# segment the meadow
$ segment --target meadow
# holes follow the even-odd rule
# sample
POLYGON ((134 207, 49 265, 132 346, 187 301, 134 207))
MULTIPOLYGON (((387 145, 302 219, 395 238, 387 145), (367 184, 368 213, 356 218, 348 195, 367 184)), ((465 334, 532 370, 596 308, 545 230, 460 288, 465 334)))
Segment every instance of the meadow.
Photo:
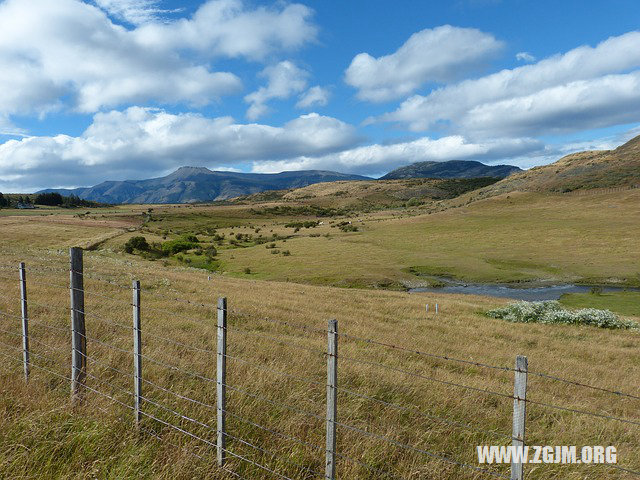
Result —
MULTIPOLYGON (((514 355, 528 355, 530 370, 632 395, 627 397, 530 374, 528 395, 538 403, 527 406, 527 443, 545 445, 616 445, 620 466, 640 471, 639 393, 640 389, 640 336, 634 332, 562 325, 514 324, 485 316, 485 312, 506 302, 486 297, 438 294, 409 294, 392 288, 441 274, 483 281, 520 281, 546 279, 633 282, 640 270, 637 260, 639 192, 631 191, 608 195, 554 197, 535 194, 513 194, 439 212, 429 206, 315 218, 324 224, 296 231, 286 223, 308 220, 308 216, 256 214, 274 204, 221 206, 145 206, 67 214, 0 218, 0 270, 3 360, 0 406, 0 469, 7 478, 275 478, 315 478, 324 468, 325 357, 327 320, 338 319, 340 336, 338 419, 349 426, 338 428, 339 478, 480 479, 488 475, 421 453, 418 449, 476 466, 475 445, 510 444, 514 355), (88 385, 131 406, 131 311, 131 280, 140 279, 143 290, 143 340, 146 412, 214 442, 215 411, 203 405, 215 405, 215 385, 200 377, 215 377, 215 303, 223 295, 229 301, 229 400, 229 449, 276 471, 276 475, 237 459, 229 460, 230 474, 215 467, 215 449, 146 416, 137 432, 130 409, 89 391, 81 405, 69 403, 69 352, 68 247, 92 247, 85 254, 87 336, 100 342, 88 340, 88 385), (160 243, 193 232, 206 244, 213 238, 213 230, 226 238, 218 248, 216 272, 196 269, 175 258, 152 260, 122 252, 124 241, 138 234, 160 243), (34 362, 51 371, 34 368, 30 382, 25 385, 20 364, 17 265, 21 260, 27 263, 30 313, 32 320, 34 362), (252 242, 259 234, 287 237, 275 242, 278 250, 289 249, 288 257, 252 242), (540 403, 631 420, 627 423, 546 407, 540 403), (228 243, 232 234, 254 235, 251 241, 228 243), (333 225, 350 221, 359 231, 346 232, 333 225), (425 305, 438 302, 439 314, 425 312, 425 305), (385 288, 336 288, 340 285, 372 287, 382 283, 385 288), (161 366, 173 365, 198 377, 161 366), (167 408, 197 421, 176 417, 167 408), (364 339, 408 349, 389 348, 364 339)), ((572 480, 634 478, 608 466, 527 465, 527 478, 572 480)), ((488 466, 493 473, 508 474, 508 466, 488 466)))

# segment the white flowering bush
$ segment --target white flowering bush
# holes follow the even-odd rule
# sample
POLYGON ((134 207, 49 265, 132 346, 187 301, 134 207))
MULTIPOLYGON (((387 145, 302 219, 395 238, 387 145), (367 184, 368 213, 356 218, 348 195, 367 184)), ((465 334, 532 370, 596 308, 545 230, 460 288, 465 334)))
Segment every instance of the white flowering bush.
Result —
POLYGON ((558 301, 548 301, 532 302, 521 301, 487 312, 487 316, 506 320, 511 322, 524 323, 563 324, 588 325, 604 328, 617 329, 640 329, 640 325, 633 321, 620 319, 617 315, 610 311, 590 308, 575 310, 565 310, 558 301))

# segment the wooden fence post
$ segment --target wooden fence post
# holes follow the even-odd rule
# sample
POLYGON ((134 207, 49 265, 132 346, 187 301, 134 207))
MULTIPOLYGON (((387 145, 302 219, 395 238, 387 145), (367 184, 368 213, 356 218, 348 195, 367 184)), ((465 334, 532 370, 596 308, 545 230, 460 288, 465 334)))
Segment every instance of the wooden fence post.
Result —
POLYGON ((70 286, 71 308, 72 344, 72 357, 71 388, 72 398, 76 399, 80 396, 86 375, 86 337, 84 307, 83 266, 83 249, 74 247, 70 249, 70 286))
MULTIPOLYGON (((527 383, 528 361, 527 357, 519 355, 516 358, 515 371, 514 392, 512 442, 514 448, 524 449, 525 442, 526 398, 527 383)), ((522 461, 512 461, 511 466, 511 480, 523 480, 524 476, 523 465, 522 461)))
POLYGON ((27 295, 25 262, 21 262, 19 266, 20 280, 21 301, 22 323, 23 352, 23 356, 25 380, 28 381, 30 372, 29 344, 28 321, 27 295))
POLYGON ((141 346, 141 302, 140 281, 136 280, 132 283, 133 299, 133 327, 134 367, 134 413, 136 427, 140 423, 142 415, 140 406, 141 402, 142 386, 142 369, 141 346))
POLYGON ((226 455, 226 373, 227 337, 227 300, 224 296, 218 299, 217 312, 217 462, 220 467, 224 466, 226 455))
POLYGON ((337 320, 330 320, 328 323, 328 345, 327 368, 327 406, 326 429, 326 447, 325 478, 329 480, 335 480, 336 476, 336 432, 337 410, 337 365, 338 343, 338 325, 337 320))

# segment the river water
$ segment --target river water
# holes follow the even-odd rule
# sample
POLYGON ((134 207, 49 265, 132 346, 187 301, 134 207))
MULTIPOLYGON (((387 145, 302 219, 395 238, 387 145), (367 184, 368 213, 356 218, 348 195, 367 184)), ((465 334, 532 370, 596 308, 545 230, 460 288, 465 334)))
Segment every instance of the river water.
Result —
MULTIPOLYGON (((570 284, 523 288, 519 288, 496 284, 483 284, 470 283, 466 284, 453 284, 441 287, 425 287, 411 289, 410 293, 426 292, 464 294, 480 295, 529 301, 558 300, 563 294, 570 293, 587 293, 591 291, 592 286, 586 286, 570 284)), ((616 287, 602 286, 602 293, 622 291, 622 287, 616 287)), ((636 291, 640 291, 640 288, 628 288, 628 290, 636 291)))

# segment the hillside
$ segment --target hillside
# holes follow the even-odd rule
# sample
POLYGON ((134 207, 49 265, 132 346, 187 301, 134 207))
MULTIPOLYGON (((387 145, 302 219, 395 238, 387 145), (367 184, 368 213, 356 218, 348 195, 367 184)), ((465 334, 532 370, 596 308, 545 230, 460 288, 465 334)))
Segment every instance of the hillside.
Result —
POLYGON ((509 165, 501 165, 489 166, 476 161, 465 161, 453 160, 451 161, 442 162, 428 161, 415 163, 392 171, 381 177, 382 180, 416 178, 466 178, 489 177, 506 177, 515 172, 522 172, 520 168, 509 165))
POLYGON ((482 196, 487 196, 515 191, 562 192, 602 188, 629 187, 640 184, 640 135, 613 150, 579 152, 568 155, 551 164, 532 168, 526 171, 512 175, 482 191, 482 196))
POLYGON ((234 199, 234 203, 258 203, 268 201, 281 201, 289 203, 299 203, 330 207, 347 207, 357 209, 363 208, 369 210, 373 209, 411 205, 436 200, 452 199, 466 192, 482 188, 500 180, 498 177, 483 177, 481 178, 460 178, 442 179, 424 178, 389 180, 338 181, 319 183, 296 189, 264 192, 234 199))
POLYGON ((206 168, 190 167, 182 167, 165 177, 143 180, 107 181, 93 187, 72 189, 48 189, 41 192, 56 192, 66 195, 76 195, 83 199, 112 204, 149 203, 153 204, 203 202, 227 199, 269 190, 297 188, 321 182, 328 182, 340 180, 364 180, 369 178, 363 176, 316 170, 288 172, 273 174, 259 174, 212 171, 206 168))

